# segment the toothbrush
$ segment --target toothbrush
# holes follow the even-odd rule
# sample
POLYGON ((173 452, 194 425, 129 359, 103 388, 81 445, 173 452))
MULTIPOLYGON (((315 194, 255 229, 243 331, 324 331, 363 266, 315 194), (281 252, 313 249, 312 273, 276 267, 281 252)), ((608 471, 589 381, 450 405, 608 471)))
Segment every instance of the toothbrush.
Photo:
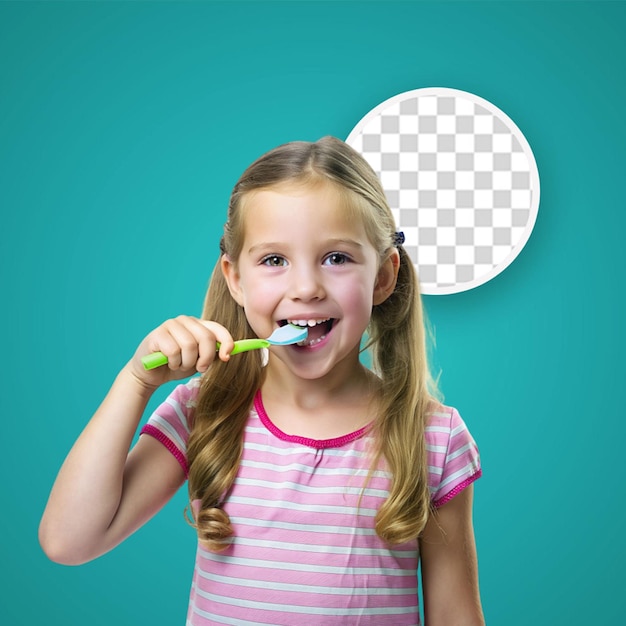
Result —
MULTIPOLYGON (((271 345, 277 345, 281 346, 294 344, 304 340, 308 334, 308 328, 304 328, 293 324, 288 324, 278 328, 266 339, 255 338, 239 340, 235 342, 231 355, 251 350, 268 347, 271 345)), ((146 370, 150 370, 166 364, 168 361, 167 357, 160 351, 144 356, 141 360, 146 370)), ((218 341, 215 346, 219 349, 220 345, 218 341)))

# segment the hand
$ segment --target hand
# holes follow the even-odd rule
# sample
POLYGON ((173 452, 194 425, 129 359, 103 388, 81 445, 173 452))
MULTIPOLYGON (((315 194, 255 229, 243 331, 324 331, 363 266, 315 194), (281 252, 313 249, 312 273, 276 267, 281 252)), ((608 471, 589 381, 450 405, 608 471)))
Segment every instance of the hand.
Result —
POLYGON ((217 356, 223 361, 228 361, 234 344, 232 335, 219 323, 188 316, 179 316, 165 322, 154 330, 142 341, 129 365, 134 376, 145 386, 156 387, 163 383, 188 377, 198 372, 205 372, 217 356), (146 371, 140 359, 148 354, 158 351, 163 352, 168 359, 168 363, 160 367, 146 371), (217 341, 221 344, 219 352, 215 351, 217 341))

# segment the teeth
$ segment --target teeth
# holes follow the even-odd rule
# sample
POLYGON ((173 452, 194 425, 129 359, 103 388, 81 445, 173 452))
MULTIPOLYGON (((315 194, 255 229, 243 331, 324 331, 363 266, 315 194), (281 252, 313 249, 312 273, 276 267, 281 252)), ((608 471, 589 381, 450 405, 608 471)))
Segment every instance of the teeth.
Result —
POLYGON ((306 339, 298 343, 297 345, 302 346, 309 346, 307 347, 313 346, 319 343, 326 338, 326 334, 321 337, 313 340, 306 340, 306 339))
MULTIPOLYGON (((333 318, 321 318, 317 319, 287 319, 287 322, 290 324, 301 327, 312 327, 329 322, 333 318)), ((325 334, 320 337, 315 339, 311 339, 307 338, 297 343, 297 345, 310 347, 315 345, 319 343, 325 339, 327 335, 325 334)))
POLYGON ((331 318, 326 318, 324 319, 320 319, 298 320, 288 320, 288 323, 298 326, 303 327, 307 326, 311 327, 328 322, 331 318))

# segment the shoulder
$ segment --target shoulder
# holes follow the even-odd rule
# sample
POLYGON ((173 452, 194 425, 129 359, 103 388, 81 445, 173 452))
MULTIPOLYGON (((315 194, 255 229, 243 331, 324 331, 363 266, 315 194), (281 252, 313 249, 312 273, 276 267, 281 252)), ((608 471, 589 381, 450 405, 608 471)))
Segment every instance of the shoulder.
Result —
POLYGON ((438 403, 432 403, 426 415, 425 435, 427 443, 442 446, 452 446, 457 439, 472 439, 469 429, 467 425, 456 408, 438 403))
POLYGON ((438 455, 449 452, 450 447, 453 447, 461 441, 466 443, 471 437, 467 426, 456 408, 439 404, 433 404, 426 415, 425 436, 427 446, 427 450, 435 455, 434 460, 445 460, 438 455))
POLYGON ((176 401, 184 403, 186 408, 195 408, 197 401, 201 384, 201 378, 197 376, 190 379, 185 383, 177 385, 171 393, 169 397, 170 398, 176 399, 176 401))
POLYGON ((197 404, 201 383, 200 377, 193 377, 185 383, 177 385, 160 406, 156 409, 155 413, 174 420, 178 419, 183 422, 190 429, 194 412, 197 404))
POLYGON ((449 406, 433 401, 428 408, 426 416, 426 426, 434 428, 452 428, 464 423, 459 412, 455 407, 449 406))
POLYGON ((183 384, 179 384, 154 411, 143 428, 142 433, 150 434, 160 439, 165 437, 175 443, 178 449, 185 450, 190 431, 192 426, 194 412, 197 402, 200 386, 200 378, 195 377, 183 384))

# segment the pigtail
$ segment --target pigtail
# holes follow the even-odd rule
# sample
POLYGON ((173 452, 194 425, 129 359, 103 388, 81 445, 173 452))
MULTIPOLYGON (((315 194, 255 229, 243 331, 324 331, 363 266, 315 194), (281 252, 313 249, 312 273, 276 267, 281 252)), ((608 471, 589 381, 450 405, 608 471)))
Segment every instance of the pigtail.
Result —
POLYGON ((396 289, 388 299, 374 308, 370 334, 374 369, 382 379, 382 397, 380 411, 374 426, 375 452, 372 465, 372 472, 383 458, 392 476, 390 494, 376 514, 376 533, 390 544, 402 543, 417 538, 424 528, 431 512, 426 455, 425 435, 426 417, 432 398, 429 391, 430 376, 427 364, 423 313, 420 299, 418 279, 412 262, 404 249, 399 246, 400 264, 396 289))
MULTIPOLYGON (((199 506, 194 506, 194 522, 200 541, 210 550, 219 551, 227 547, 232 531, 230 520, 221 505, 237 474, 243 447, 243 434, 256 391, 261 385, 263 370, 260 351, 251 351, 237 356, 236 363, 215 360, 203 376, 188 445, 189 480, 188 485, 190 502, 196 501, 199 506)), ((204 304, 203 319, 220 320, 236 337, 253 337, 254 333, 247 322, 243 310, 232 298, 218 262, 214 270, 204 304)))

